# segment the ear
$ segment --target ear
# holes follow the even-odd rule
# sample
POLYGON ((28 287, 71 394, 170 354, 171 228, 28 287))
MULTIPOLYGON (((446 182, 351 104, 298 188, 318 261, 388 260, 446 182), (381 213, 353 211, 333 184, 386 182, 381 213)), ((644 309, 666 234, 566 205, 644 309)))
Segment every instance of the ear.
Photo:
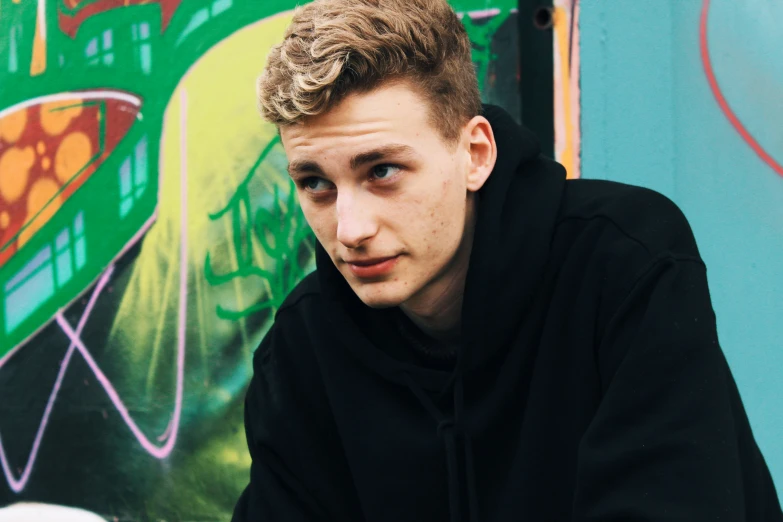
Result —
POLYGON ((464 137, 469 155, 469 164, 466 176, 466 186, 468 191, 477 192, 481 189, 492 172, 497 159, 497 147, 492 128, 488 120, 482 116, 475 116, 464 128, 464 137))

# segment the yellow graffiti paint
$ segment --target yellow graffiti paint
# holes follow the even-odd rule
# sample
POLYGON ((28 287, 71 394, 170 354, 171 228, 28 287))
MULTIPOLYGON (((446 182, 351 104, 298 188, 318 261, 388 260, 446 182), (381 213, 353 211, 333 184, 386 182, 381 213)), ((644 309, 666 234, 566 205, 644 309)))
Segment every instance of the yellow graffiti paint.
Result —
MULTIPOLYGON (((154 360, 163 357, 170 342, 164 321, 166 310, 177 309, 178 238, 182 234, 181 223, 182 172, 186 170, 187 188, 188 263, 192 273, 203 274, 207 252, 215 248, 215 236, 231 237, 230 218, 217 223, 210 221, 209 214, 222 208, 251 169, 261 150, 277 134, 274 126, 264 123, 257 111, 254 88, 256 78, 263 68, 268 50, 282 38, 291 17, 290 12, 254 23, 234 33, 205 53, 189 70, 173 93, 164 114, 159 163, 160 177, 158 210, 155 223, 147 233, 111 329, 109 342, 115 345, 138 345, 139 339, 146 339, 146 350, 132 350, 134 358, 153 367, 141 385, 152 386, 157 382, 154 360), (149 321, 140 321, 138 317, 149 317, 149 321)), ((199 294, 191 296, 195 303, 215 299, 217 295, 229 292, 236 297, 238 307, 248 306, 255 299, 261 299, 265 289, 256 280, 245 284, 236 281, 237 288, 210 289, 197 278, 199 294)), ((248 344, 244 325, 225 321, 225 335, 241 335, 243 346, 248 344)), ((258 183, 273 185, 287 183, 287 178, 268 168, 269 178, 259 175, 258 183)), ((236 259, 227 252, 221 252, 218 258, 234 265, 217 268, 229 272, 236 270, 236 259)))
POLYGON ((21 149, 16 146, 5 151, 0 158, 0 194, 6 203, 14 203, 25 191, 29 177, 29 172, 35 161, 35 153, 32 147, 28 147, 21 149))
POLYGON ((43 31, 44 23, 40 18, 36 24, 35 34, 33 42, 33 49, 30 70, 30 76, 36 76, 45 72, 47 64, 46 59, 47 50, 46 37, 43 31))
POLYGON ((27 215, 24 222, 29 224, 22 230, 18 238, 18 244, 20 247, 26 243, 59 209, 62 203, 61 197, 58 193, 59 187, 51 178, 43 178, 36 181, 31 188, 27 200, 27 215))
POLYGON ((73 132, 64 137, 57 150, 55 157, 55 175, 60 183, 64 184, 71 180, 75 175, 87 165, 93 154, 91 143, 87 135, 81 132, 73 132))
POLYGON ((0 119, 0 139, 12 144, 16 142, 21 136, 27 124, 27 109, 20 109, 0 119))
POLYGON ((574 82, 573 71, 578 71, 578 49, 575 42, 570 40, 578 38, 578 29, 571 35, 571 16, 578 16, 577 11, 569 13, 565 7, 556 5, 553 15, 555 57, 555 119, 557 160, 564 165, 567 171, 568 178, 576 178, 580 176, 579 154, 580 142, 579 137, 580 130, 578 124, 578 85, 574 82), (574 52, 572 57, 570 54, 572 47, 574 52))

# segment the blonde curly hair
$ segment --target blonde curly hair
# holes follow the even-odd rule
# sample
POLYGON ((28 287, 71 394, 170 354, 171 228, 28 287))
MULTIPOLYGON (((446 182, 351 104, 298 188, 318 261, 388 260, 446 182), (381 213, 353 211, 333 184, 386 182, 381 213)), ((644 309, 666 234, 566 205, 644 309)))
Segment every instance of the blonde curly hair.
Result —
POLYGON ((481 100, 475 71, 471 57, 471 45, 466 31, 457 15, 445 0, 316 0, 297 9, 281 43, 272 48, 265 67, 257 82, 257 90, 259 109, 263 117, 280 128, 328 111, 349 94, 368 92, 381 85, 396 81, 407 81, 429 102, 431 122, 447 141, 456 141, 463 125, 481 112, 481 100))

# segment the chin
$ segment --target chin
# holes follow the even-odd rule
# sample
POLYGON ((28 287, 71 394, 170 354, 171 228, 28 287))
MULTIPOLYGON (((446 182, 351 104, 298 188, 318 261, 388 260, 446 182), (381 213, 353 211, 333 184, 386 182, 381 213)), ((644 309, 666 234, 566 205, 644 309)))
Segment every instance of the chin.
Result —
POLYGON ((379 282, 369 283, 355 282, 350 285, 361 301, 370 308, 381 309, 400 306, 410 298, 413 292, 408 291, 409 286, 404 285, 399 281, 394 282, 379 282))

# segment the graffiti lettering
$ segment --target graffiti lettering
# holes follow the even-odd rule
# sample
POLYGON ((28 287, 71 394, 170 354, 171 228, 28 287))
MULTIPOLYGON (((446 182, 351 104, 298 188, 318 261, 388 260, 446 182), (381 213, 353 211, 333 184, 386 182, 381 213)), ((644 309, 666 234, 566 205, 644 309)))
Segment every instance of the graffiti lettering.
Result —
POLYGON ((288 293, 304 274, 299 255, 302 249, 312 250, 313 239, 300 208, 296 203, 294 186, 291 182, 285 206, 281 207, 279 189, 276 184, 273 190, 272 211, 260 207, 253 213, 250 201, 249 183, 258 168, 280 139, 275 137, 264 149, 248 174, 224 208, 209 216, 210 220, 217 220, 227 216, 232 223, 234 253, 239 267, 233 273, 215 274, 208 252, 205 263, 205 276, 208 283, 213 286, 225 284, 237 278, 258 277, 266 281, 270 288, 269 300, 238 311, 229 310, 219 305, 216 311, 219 318, 235 320, 266 309, 277 310, 288 293), (272 261, 276 269, 270 270, 255 265, 252 246, 253 236, 262 246, 265 253, 272 261), (251 229, 252 234, 242 232, 251 229), (243 224, 243 215, 247 218, 243 224))

